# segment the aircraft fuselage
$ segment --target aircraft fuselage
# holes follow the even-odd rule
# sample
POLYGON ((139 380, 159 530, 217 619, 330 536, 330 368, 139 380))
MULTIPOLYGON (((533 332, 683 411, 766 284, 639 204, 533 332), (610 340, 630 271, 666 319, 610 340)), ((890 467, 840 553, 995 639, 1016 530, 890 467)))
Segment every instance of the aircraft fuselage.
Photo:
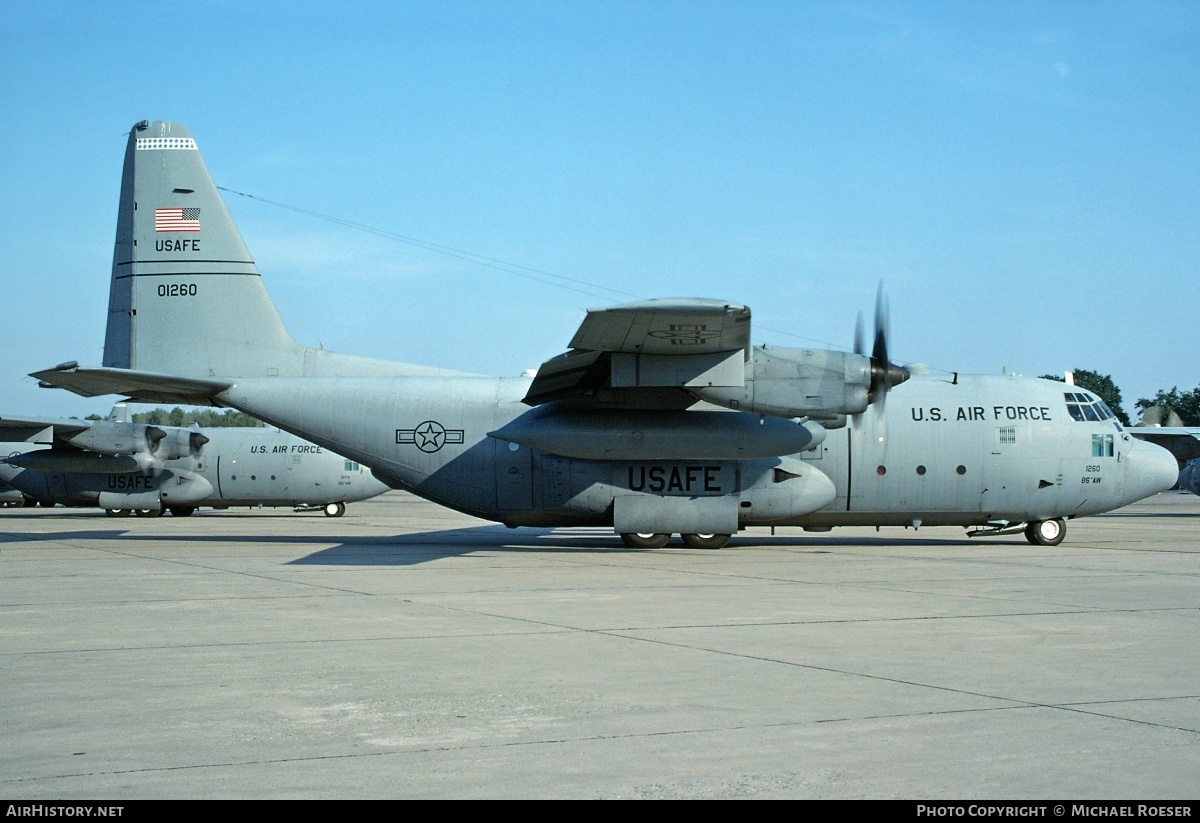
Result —
MULTIPOLYGON (((541 413, 521 403, 528 380, 481 377, 244 379, 223 394, 222 401, 368 465, 386 482, 463 512, 512 525, 621 525, 621 510, 638 511, 639 501, 667 507, 666 517, 695 532, 753 525, 970 525, 999 521, 1022 522, 1105 512, 1145 495, 1166 455, 1133 439, 1091 406, 1092 420, 1067 408, 1075 387, 1038 379, 979 375, 956 377, 919 376, 892 390, 884 413, 871 408, 854 424, 832 431, 812 450, 780 457, 671 459, 655 457, 655 445, 646 442, 642 455, 630 455, 645 413, 615 409, 592 412, 626 424, 631 437, 613 447, 617 460, 566 457, 487 435, 525 416, 541 413), (346 415, 347 398, 354 398, 355 415, 346 415)), ((681 422, 696 410, 673 412, 681 422)))
POLYGON ((78 471, 80 456, 102 460, 106 457, 76 450, 58 450, 23 442, 0 444, 0 457, 35 452, 47 463, 42 470, 0 464, 0 480, 35 500, 72 506, 97 506, 108 509, 147 509, 162 505, 195 506, 288 506, 351 502, 377 495, 387 488, 365 468, 324 448, 269 428, 204 430, 212 439, 201 455, 164 461, 153 471, 78 471))

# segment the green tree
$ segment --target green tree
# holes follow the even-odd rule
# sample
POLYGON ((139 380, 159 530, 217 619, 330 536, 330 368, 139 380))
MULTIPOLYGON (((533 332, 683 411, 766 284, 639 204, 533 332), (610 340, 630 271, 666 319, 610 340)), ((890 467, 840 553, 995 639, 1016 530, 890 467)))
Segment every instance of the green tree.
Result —
POLYGON ((195 423, 202 427, 262 427, 262 422, 252 416, 236 410, 217 411, 212 409, 199 409, 185 410, 179 406, 169 411, 162 408, 156 408, 148 412, 133 414, 133 422, 162 426, 185 427, 195 423))
POLYGON ((1188 392, 1180 392, 1178 387, 1174 387, 1168 392, 1159 390, 1153 398, 1141 398, 1135 403, 1136 408, 1143 414, 1155 406, 1160 410, 1155 414, 1165 426, 1170 412, 1178 415, 1183 426, 1200 426, 1200 387, 1188 392))
MULTIPOLYGON (((1126 426, 1130 426, 1130 420, 1123 408, 1120 389, 1116 385, 1110 376, 1083 369, 1075 369, 1073 373, 1074 377, 1074 384, 1099 396, 1116 415, 1119 421, 1126 426)), ((1064 378, 1052 375, 1043 375, 1042 378, 1065 382, 1064 378)))

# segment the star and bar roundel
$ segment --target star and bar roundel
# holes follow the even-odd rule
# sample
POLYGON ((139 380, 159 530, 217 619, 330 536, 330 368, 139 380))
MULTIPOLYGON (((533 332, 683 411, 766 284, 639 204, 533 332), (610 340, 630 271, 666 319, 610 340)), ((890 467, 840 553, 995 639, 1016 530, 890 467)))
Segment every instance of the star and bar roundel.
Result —
POLYGON ((445 444, 463 444, 465 440, 465 432, 461 429, 447 429, 437 421, 425 421, 413 429, 396 429, 396 444, 415 444, 420 450, 429 453, 438 452, 445 444))

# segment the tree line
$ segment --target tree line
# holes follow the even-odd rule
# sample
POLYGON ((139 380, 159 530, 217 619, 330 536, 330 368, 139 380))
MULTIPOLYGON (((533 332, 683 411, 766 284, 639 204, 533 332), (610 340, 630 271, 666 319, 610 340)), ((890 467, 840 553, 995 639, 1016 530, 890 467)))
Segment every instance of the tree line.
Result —
MULTIPOLYGON (((195 423, 202 427, 260 427, 264 425, 261 420, 239 411, 233 410, 193 409, 185 410, 179 406, 169 410, 162 408, 156 408, 146 412, 132 414, 132 422, 159 426, 188 427, 195 423)), ((98 420, 103 419, 100 415, 88 415, 87 420, 98 420)))

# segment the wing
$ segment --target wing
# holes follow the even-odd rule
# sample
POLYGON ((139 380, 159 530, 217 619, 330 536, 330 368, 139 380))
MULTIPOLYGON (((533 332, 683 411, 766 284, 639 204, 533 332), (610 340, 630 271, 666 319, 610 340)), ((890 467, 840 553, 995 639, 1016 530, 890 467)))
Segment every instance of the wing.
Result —
POLYGON ((1127 429, 1134 436, 1168 449, 1177 459, 1181 465, 1200 456, 1200 427, 1132 427, 1127 429))
POLYGON ((0 417, 0 442, 27 442, 45 444, 51 444, 56 437, 71 437, 91 427, 91 421, 73 420, 51 420, 5 417, 0 417))
POLYGON ((132 400, 151 403, 168 403, 192 405, 213 405, 213 397, 233 385, 233 381, 213 379, 185 378, 177 376, 104 367, 82 368, 71 362, 43 371, 31 373, 43 387, 64 388, 86 397, 91 397, 112 394, 122 395, 132 400))
POLYGON ((570 343, 571 350, 542 364, 523 401, 531 406, 568 398, 591 397, 631 406, 652 405, 662 407, 663 393, 684 395, 687 387, 710 386, 744 386, 745 366, 750 344, 750 308, 738 304, 694 298, 653 300, 590 310, 570 343))

